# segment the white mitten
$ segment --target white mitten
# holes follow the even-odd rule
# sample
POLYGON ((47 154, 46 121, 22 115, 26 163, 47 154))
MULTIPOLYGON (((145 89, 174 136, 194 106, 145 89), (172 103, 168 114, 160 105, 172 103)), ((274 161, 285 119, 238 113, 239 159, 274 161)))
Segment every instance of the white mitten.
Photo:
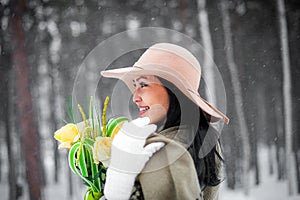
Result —
POLYGON ((115 137, 112 143, 111 155, 111 159, 109 167, 107 171, 104 192, 105 197, 109 200, 124 200, 130 197, 136 176, 141 172, 144 167, 146 163, 154 153, 164 146, 163 142, 152 143, 144 147, 146 140, 156 129, 156 125, 153 124, 149 125, 150 119, 148 118, 139 118, 128 123, 129 122, 125 122, 121 129, 115 137))

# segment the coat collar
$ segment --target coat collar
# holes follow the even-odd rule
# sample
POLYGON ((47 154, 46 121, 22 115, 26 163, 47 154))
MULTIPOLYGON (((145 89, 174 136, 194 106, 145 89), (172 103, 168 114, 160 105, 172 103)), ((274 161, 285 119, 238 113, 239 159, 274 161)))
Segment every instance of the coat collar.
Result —
POLYGON ((188 127, 187 125, 182 125, 180 126, 176 126, 168 128, 157 133, 175 141, 183 146, 187 149, 191 144, 193 140, 193 136, 194 136, 191 131, 188 127))

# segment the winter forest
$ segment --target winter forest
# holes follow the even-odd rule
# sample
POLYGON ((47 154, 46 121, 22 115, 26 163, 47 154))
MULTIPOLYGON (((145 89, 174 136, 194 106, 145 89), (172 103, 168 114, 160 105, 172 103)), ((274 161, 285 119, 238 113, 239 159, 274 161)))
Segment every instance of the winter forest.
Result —
MULTIPOLYGON (((53 137, 54 131, 63 126, 68 118, 65 107, 71 98, 79 68, 92 50, 99 44, 114 35, 128 30, 146 27, 154 27, 170 29, 186 35, 201 44, 213 61, 221 75, 226 93, 226 113, 231 122, 223 128, 221 137, 224 159, 224 176, 219 195, 219 200, 285 200, 300 199, 300 89, 300 84, 297 80, 300 76, 300 0, 88 0, 0 0, 0 89, 0 191, 2 200, 53 199, 82 199, 86 186, 69 170, 67 162, 67 151, 59 150, 57 142, 53 137)), ((84 77, 86 91, 95 89, 89 87, 89 82, 100 79, 100 70, 95 67, 96 71, 87 70, 84 77)), ((118 66, 134 64, 137 54, 115 62, 118 66)), ((108 95, 114 85, 103 81, 105 93, 99 94, 100 101, 108 95)), ((218 99, 203 97, 211 102, 218 99)), ((111 51, 122 46, 115 44, 111 51)), ((138 40, 133 33, 132 41, 138 40)))

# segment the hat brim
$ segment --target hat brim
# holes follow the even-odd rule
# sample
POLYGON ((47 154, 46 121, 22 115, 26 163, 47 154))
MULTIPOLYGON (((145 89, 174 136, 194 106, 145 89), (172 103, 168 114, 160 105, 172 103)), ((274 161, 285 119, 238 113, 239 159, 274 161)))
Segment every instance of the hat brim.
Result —
POLYGON ((210 115, 211 119, 209 120, 212 122, 216 122, 222 119, 226 124, 230 123, 228 117, 221 112, 202 98, 198 92, 189 88, 191 88, 187 81, 184 81, 183 77, 175 71, 165 71, 163 66, 154 65, 150 67, 148 66, 144 68, 139 66, 128 67, 116 69, 101 71, 101 75, 105 77, 119 79, 125 82, 125 83, 132 92, 134 92, 135 88, 132 81, 135 76, 140 75, 154 75, 162 78, 169 81, 174 84, 177 88, 198 106, 206 113, 210 115))

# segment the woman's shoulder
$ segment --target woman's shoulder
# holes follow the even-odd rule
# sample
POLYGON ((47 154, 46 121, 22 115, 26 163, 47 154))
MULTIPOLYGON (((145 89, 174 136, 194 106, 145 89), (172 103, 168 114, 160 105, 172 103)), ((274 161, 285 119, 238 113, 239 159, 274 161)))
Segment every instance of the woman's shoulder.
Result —
POLYGON ((196 198, 200 199, 200 194, 201 192, 197 177, 197 175, 193 160, 186 148, 173 138, 167 137, 167 135, 161 134, 155 134, 147 140, 147 144, 154 142, 164 142, 165 146, 159 151, 154 154, 150 159, 143 170, 139 177, 143 190, 145 199, 196 199, 196 198))
POLYGON ((186 156, 188 157, 184 159, 190 160, 190 158, 192 162, 192 157, 191 159, 190 155, 182 143, 174 139, 161 134, 154 134, 149 138, 147 139, 146 144, 147 145, 151 143, 157 142, 161 142, 165 143, 164 147, 153 155, 150 160, 149 162, 152 163, 151 166, 155 165, 160 166, 164 165, 165 166, 170 165, 168 164, 173 163, 176 161, 182 156, 186 156))

